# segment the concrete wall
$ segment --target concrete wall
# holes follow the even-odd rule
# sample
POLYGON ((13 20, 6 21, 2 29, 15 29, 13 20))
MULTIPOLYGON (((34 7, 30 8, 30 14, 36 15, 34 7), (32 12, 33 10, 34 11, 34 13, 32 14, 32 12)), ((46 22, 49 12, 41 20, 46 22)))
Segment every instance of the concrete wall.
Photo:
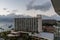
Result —
POLYGON ((38 32, 42 32, 42 19, 41 15, 37 15, 38 21, 38 32))

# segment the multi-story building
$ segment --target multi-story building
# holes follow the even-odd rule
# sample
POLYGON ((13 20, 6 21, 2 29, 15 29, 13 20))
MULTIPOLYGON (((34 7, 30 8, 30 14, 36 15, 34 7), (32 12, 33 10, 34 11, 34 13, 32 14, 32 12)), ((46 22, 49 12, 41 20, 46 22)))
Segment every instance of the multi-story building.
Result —
POLYGON ((55 28, 52 26, 43 26, 43 32, 54 33, 55 33, 55 28))
POLYGON ((56 30, 56 36, 59 37, 60 37, 60 21, 55 22, 57 23, 57 26, 55 26, 56 30))
POLYGON ((42 21, 43 31, 46 32, 55 33, 56 30, 55 29, 54 25, 56 25, 56 20, 50 19, 45 19, 42 21))
POLYGON ((19 18, 15 18, 15 30, 18 31, 31 32, 42 32, 42 19, 40 15, 36 16, 38 17, 32 17, 26 18, 28 17, 19 18))

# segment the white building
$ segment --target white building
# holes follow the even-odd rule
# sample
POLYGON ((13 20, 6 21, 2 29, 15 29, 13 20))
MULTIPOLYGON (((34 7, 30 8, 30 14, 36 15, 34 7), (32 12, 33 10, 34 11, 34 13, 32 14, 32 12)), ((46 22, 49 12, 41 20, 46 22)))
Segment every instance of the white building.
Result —
POLYGON ((38 17, 28 17, 30 18, 26 17, 20 18, 15 18, 15 30, 19 31, 30 32, 42 32, 42 19, 40 15, 36 16, 38 17))

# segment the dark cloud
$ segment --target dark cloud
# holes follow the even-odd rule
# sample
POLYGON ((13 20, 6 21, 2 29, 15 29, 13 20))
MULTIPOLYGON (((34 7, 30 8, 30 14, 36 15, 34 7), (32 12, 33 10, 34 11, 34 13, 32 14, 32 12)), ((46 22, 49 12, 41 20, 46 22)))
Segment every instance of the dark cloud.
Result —
POLYGON ((3 8, 3 10, 7 10, 7 8, 3 8))
POLYGON ((32 6, 35 1, 35 0, 32 1, 31 0, 27 6, 27 10, 33 9, 32 8, 32 6))
POLYGON ((27 10, 31 10, 32 9, 37 10, 46 11, 50 9, 51 5, 51 3, 49 1, 41 5, 36 5, 32 6, 33 2, 31 5, 31 3, 27 6, 27 10))

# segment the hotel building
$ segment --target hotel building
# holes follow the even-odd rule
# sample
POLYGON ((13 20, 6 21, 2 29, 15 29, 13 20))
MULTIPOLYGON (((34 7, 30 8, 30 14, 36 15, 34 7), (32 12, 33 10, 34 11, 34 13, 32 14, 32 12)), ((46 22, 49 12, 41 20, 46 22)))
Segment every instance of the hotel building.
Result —
POLYGON ((18 31, 31 32, 42 32, 42 19, 40 15, 37 15, 37 17, 32 17, 26 18, 28 17, 19 18, 15 18, 14 22, 15 20, 15 30, 18 31))

